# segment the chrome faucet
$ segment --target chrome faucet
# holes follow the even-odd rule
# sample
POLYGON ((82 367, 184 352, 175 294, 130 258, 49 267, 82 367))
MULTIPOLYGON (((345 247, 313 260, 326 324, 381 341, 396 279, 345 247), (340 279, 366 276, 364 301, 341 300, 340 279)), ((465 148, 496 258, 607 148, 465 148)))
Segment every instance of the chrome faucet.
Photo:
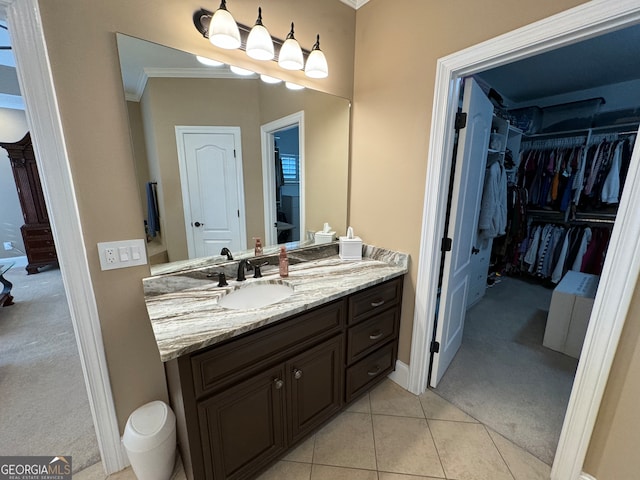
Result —
POLYGON ((251 269, 253 268, 251 262, 247 259, 243 259, 238 262, 237 281, 245 281, 246 279, 245 274, 245 270, 251 269))
POLYGON ((220 255, 225 255, 227 256, 227 260, 233 260, 233 257, 230 250, 226 247, 223 247, 220 253, 220 255))

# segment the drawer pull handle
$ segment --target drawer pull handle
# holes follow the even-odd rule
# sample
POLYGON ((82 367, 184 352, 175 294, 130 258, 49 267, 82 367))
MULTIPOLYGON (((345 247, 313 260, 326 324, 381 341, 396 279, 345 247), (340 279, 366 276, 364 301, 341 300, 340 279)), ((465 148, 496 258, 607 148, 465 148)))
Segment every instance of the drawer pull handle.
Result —
POLYGON ((369 335, 370 340, 376 340, 382 337, 383 335, 383 333, 379 330, 377 330, 377 331, 369 335))
POLYGON ((302 370, 298 369, 294 369, 293 374, 294 374, 294 378, 297 380, 301 378, 302 378, 303 374, 302 370))
POLYGON ((370 305, 375 308, 381 306, 385 303, 385 300, 381 299, 382 300, 378 300, 373 302, 372 301, 370 305))
POLYGON ((378 365, 376 365, 373 370, 367 372, 368 376, 375 376, 380 373, 381 369, 382 368, 378 365))
POLYGON ((275 388, 279 390, 280 389, 284 386, 284 384, 283 380, 277 378, 273 380, 275 381, 274 382, 275 388))

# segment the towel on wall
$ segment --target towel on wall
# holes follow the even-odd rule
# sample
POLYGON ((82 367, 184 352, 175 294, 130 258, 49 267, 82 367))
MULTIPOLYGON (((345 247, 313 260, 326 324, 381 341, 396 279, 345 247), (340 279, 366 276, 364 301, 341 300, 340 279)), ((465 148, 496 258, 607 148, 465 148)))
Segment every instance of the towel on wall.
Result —
POLYGON ((156 182, 149 182, 146 184, 147 206, 147 232, 150 237, 155 237, 160 231, 160 226, 158 208, 156 189, 156 182))

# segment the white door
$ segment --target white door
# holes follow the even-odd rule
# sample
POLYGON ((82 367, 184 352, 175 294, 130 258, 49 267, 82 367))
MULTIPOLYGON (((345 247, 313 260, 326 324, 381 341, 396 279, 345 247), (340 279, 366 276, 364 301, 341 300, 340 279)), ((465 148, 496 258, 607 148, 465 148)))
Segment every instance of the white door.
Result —
POLYGON ((436 329, 436 341, 439 345, 439 350, 433 357, 430 386, 436 387, 461 345, 470 279, 472 251, 475 242, 486 162, 493 114, 493 106, 484 93, 473 79, 469 78, 465 80, 462 111, 467 114, 466 127, 460 130, 459 134, 448 232, 452 240, 451 251, 445 255, 438 321, 436 329))
POLYGON ((246 250, 246 236, 242 166, 242 160, 240 148, 240 129, 236 127, 176 127, 176 131, 189 258, 219 255, 223 246, 233 251, 246 250))

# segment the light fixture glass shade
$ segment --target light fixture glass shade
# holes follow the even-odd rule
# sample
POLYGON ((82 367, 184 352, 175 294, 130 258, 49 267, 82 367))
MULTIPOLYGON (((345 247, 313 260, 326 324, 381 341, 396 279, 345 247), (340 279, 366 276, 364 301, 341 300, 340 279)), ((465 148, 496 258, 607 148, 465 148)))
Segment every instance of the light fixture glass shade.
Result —
POLYGON ((274 58, 274 48, 271 36, 266 28, 262 23, 261 8, 259 8, 259 13, 256 23, 251 30, 248 37, 246 45, 246 52, 249 57, 259 60, 270 60, 274 58))
POLYGON ((224 63, 222 62, 205 57, 197 55, 196 54, 196 59, 202 64, 207 66, 218 67, 224 65, 224 63))
POLYGON ((262 74, 261 73, 260 77, 263 82, 271 84, 276 84, 282 82, 282 80, 274 77, 262 74))
POLYGON ((319 39, 319 35, 317 35, 317 40, 312 49, 307 59, 305 67, 305 73, 308 77, 315 78, 326 78, 328 75, 328 67, 326 59, 323 52, 320 50, 319 39))
POLYGON ((286 81, 285 84, 286 88, 287 88, 291 90, 303 90, 305 87, 301 85, 286 81))
POLYGON ((226 1, 222 0, 219 9, 215 11, 211 19, 209 27, 209 41, 215 46, 225 49, 236 49, 240 47, 241 43, 241 39, 239 29, 233 17, 226 9, 226 1))
POLYGON ((254 75, 255 72, 254 72, 250 70, 239 67, 232 65, 231 64, 230 69, 233 73, 234 73, 241 76, 247 76, 254 75))
POLYGON ((304 62, 302 51, 300 46, 294 36, 294 25, 292 22, 291 26, 291 30, 288 35, 280 50, 279 55, 278 63, 280 67, 289 70, 299 70, 303 68, 304 62))

